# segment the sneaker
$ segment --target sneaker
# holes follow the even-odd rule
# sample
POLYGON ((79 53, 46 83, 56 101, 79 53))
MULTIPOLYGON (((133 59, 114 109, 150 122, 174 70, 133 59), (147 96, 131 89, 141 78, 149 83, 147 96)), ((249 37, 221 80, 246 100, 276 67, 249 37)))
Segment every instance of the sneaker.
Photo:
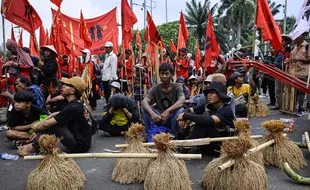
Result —
POLYGON ((299 117, 303 116, 303 112, 301 111, 297 111, 296 115, 299 117))

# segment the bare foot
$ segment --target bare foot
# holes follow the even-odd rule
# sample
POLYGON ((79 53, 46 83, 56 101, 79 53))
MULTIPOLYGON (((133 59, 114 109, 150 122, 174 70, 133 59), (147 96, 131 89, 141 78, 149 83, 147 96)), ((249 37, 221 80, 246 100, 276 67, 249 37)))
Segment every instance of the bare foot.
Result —
POLYGON ((19 155, 24 156, 25 156, 34 152, 32 145, 33 144, 29 144, 19 147, 18 152, 19 155))

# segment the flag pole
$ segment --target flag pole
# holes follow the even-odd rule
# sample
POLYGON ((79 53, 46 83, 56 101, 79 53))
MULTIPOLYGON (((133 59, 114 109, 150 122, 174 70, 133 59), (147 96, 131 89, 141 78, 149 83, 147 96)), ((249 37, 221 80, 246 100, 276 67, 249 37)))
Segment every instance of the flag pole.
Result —
MULTIPOLYGON (((2 13, 2 18, 3 34, 3 59, 6 60, 6 48, 5 33, 5 24, 4 13, 3 15, 2 13)), ((8 84, 7 71, 7 67, 5 67, 5 76, 6 90, 8 90, 8 84)), ((1 4, 2 12, 3 13, 3 10, 4 6, 3 8, 4 1, 2 1, 2 6, 1 4)))

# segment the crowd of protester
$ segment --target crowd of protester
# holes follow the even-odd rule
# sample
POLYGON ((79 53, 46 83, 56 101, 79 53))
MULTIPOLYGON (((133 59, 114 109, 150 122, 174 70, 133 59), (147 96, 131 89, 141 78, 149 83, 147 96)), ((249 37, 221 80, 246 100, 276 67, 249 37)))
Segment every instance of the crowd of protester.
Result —
MULTIPOLYGON (((116 136, 125 135, 132 122, 142 122, 145 127, 146 140, 152 141, 152 136, 160 132, 169 132, 174 139, 192 139, 208 137, 222 137, 231 135, 230 131, 234 129, 233 121, 237 118, 243 118, 248 117, 248 99, 255 94, 266 95, 268 90, 270 101, 270 108, 276 110, 281 108, 282 88, 281 82, 271 77, 254 69, 253 77, 250 76, 249 67, 242 64, 246 60, 255 59, 246 49, 242 48, 233 53, 232 57, 225 60, 220 56, 212 55, 211 65, 203 70, 204 57, 199 62, 201 68, 196 68, 192 58, 192 54, 185 48, 180 49, 178 54, 174 56, 163 49, 164 54, 160 59, 159 69, 155 70, 151 63, 152 56, 144 52, 139 56, 133 57, 133 52, 128 49, 117 55, 113 51, 113 45, 110 41, 105 44, 105 55, 99 59, 94 59, 89 50, 84 48, 81 52, 81 59, 71 74, 69 68, 71 63, 68 55, 59 55, 53 46, 42 46, 40 50, 40 57, 30 56, 29 48, 18 48, 16 41, 8 40, 6 46, 10 53, 10 57, 2 63, 1 95, 1 106, 5 107, 10 104, 8 118, 6 137, 13 142, 13 146, 19 149, 19 154, 24 155, 38 151, 38 139, 41 134, 53 134, 61 138, 62 143, 70 152, 86 152, 91 146, 91 139, 97 128, 106 136, 116 136), (103 109, 101 118, 96 121, 91 112, 96 109, 103 109), (98 99, 106 100, 103 108, 97 108, 98 99)), ((283 49, 276 52, 271 50, 263 59, 256 57, 257 61, 274 66, 290 73, 290 66, 294 63, 296 68, 295 73, 299 79, 307 80, 309 60, 308 55, 309 49, 308 44, 304 41, 306 33, 296 39, 296 46, 291 50, 292 39, 286 35, 282 36, 283 49)), ((216 154, 220 147, 220 143, 212 143, 201 148, 205 153, 216 154)), ((302 115, 304 94, 298 91, 298 100, 297 115, 302 115)), ((183 152, 189 151, 183 148, 183 152)))

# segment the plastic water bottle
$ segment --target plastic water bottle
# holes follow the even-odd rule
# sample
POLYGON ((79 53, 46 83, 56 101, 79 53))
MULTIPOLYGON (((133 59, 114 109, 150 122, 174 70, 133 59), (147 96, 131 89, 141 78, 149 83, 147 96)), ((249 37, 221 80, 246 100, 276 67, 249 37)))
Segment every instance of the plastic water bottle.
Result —
POLYGON ((1 154, 0 153, 0 157, 4 160, 18 160, 19 156, 20 155, 13 155, 5 153, 1 154))

